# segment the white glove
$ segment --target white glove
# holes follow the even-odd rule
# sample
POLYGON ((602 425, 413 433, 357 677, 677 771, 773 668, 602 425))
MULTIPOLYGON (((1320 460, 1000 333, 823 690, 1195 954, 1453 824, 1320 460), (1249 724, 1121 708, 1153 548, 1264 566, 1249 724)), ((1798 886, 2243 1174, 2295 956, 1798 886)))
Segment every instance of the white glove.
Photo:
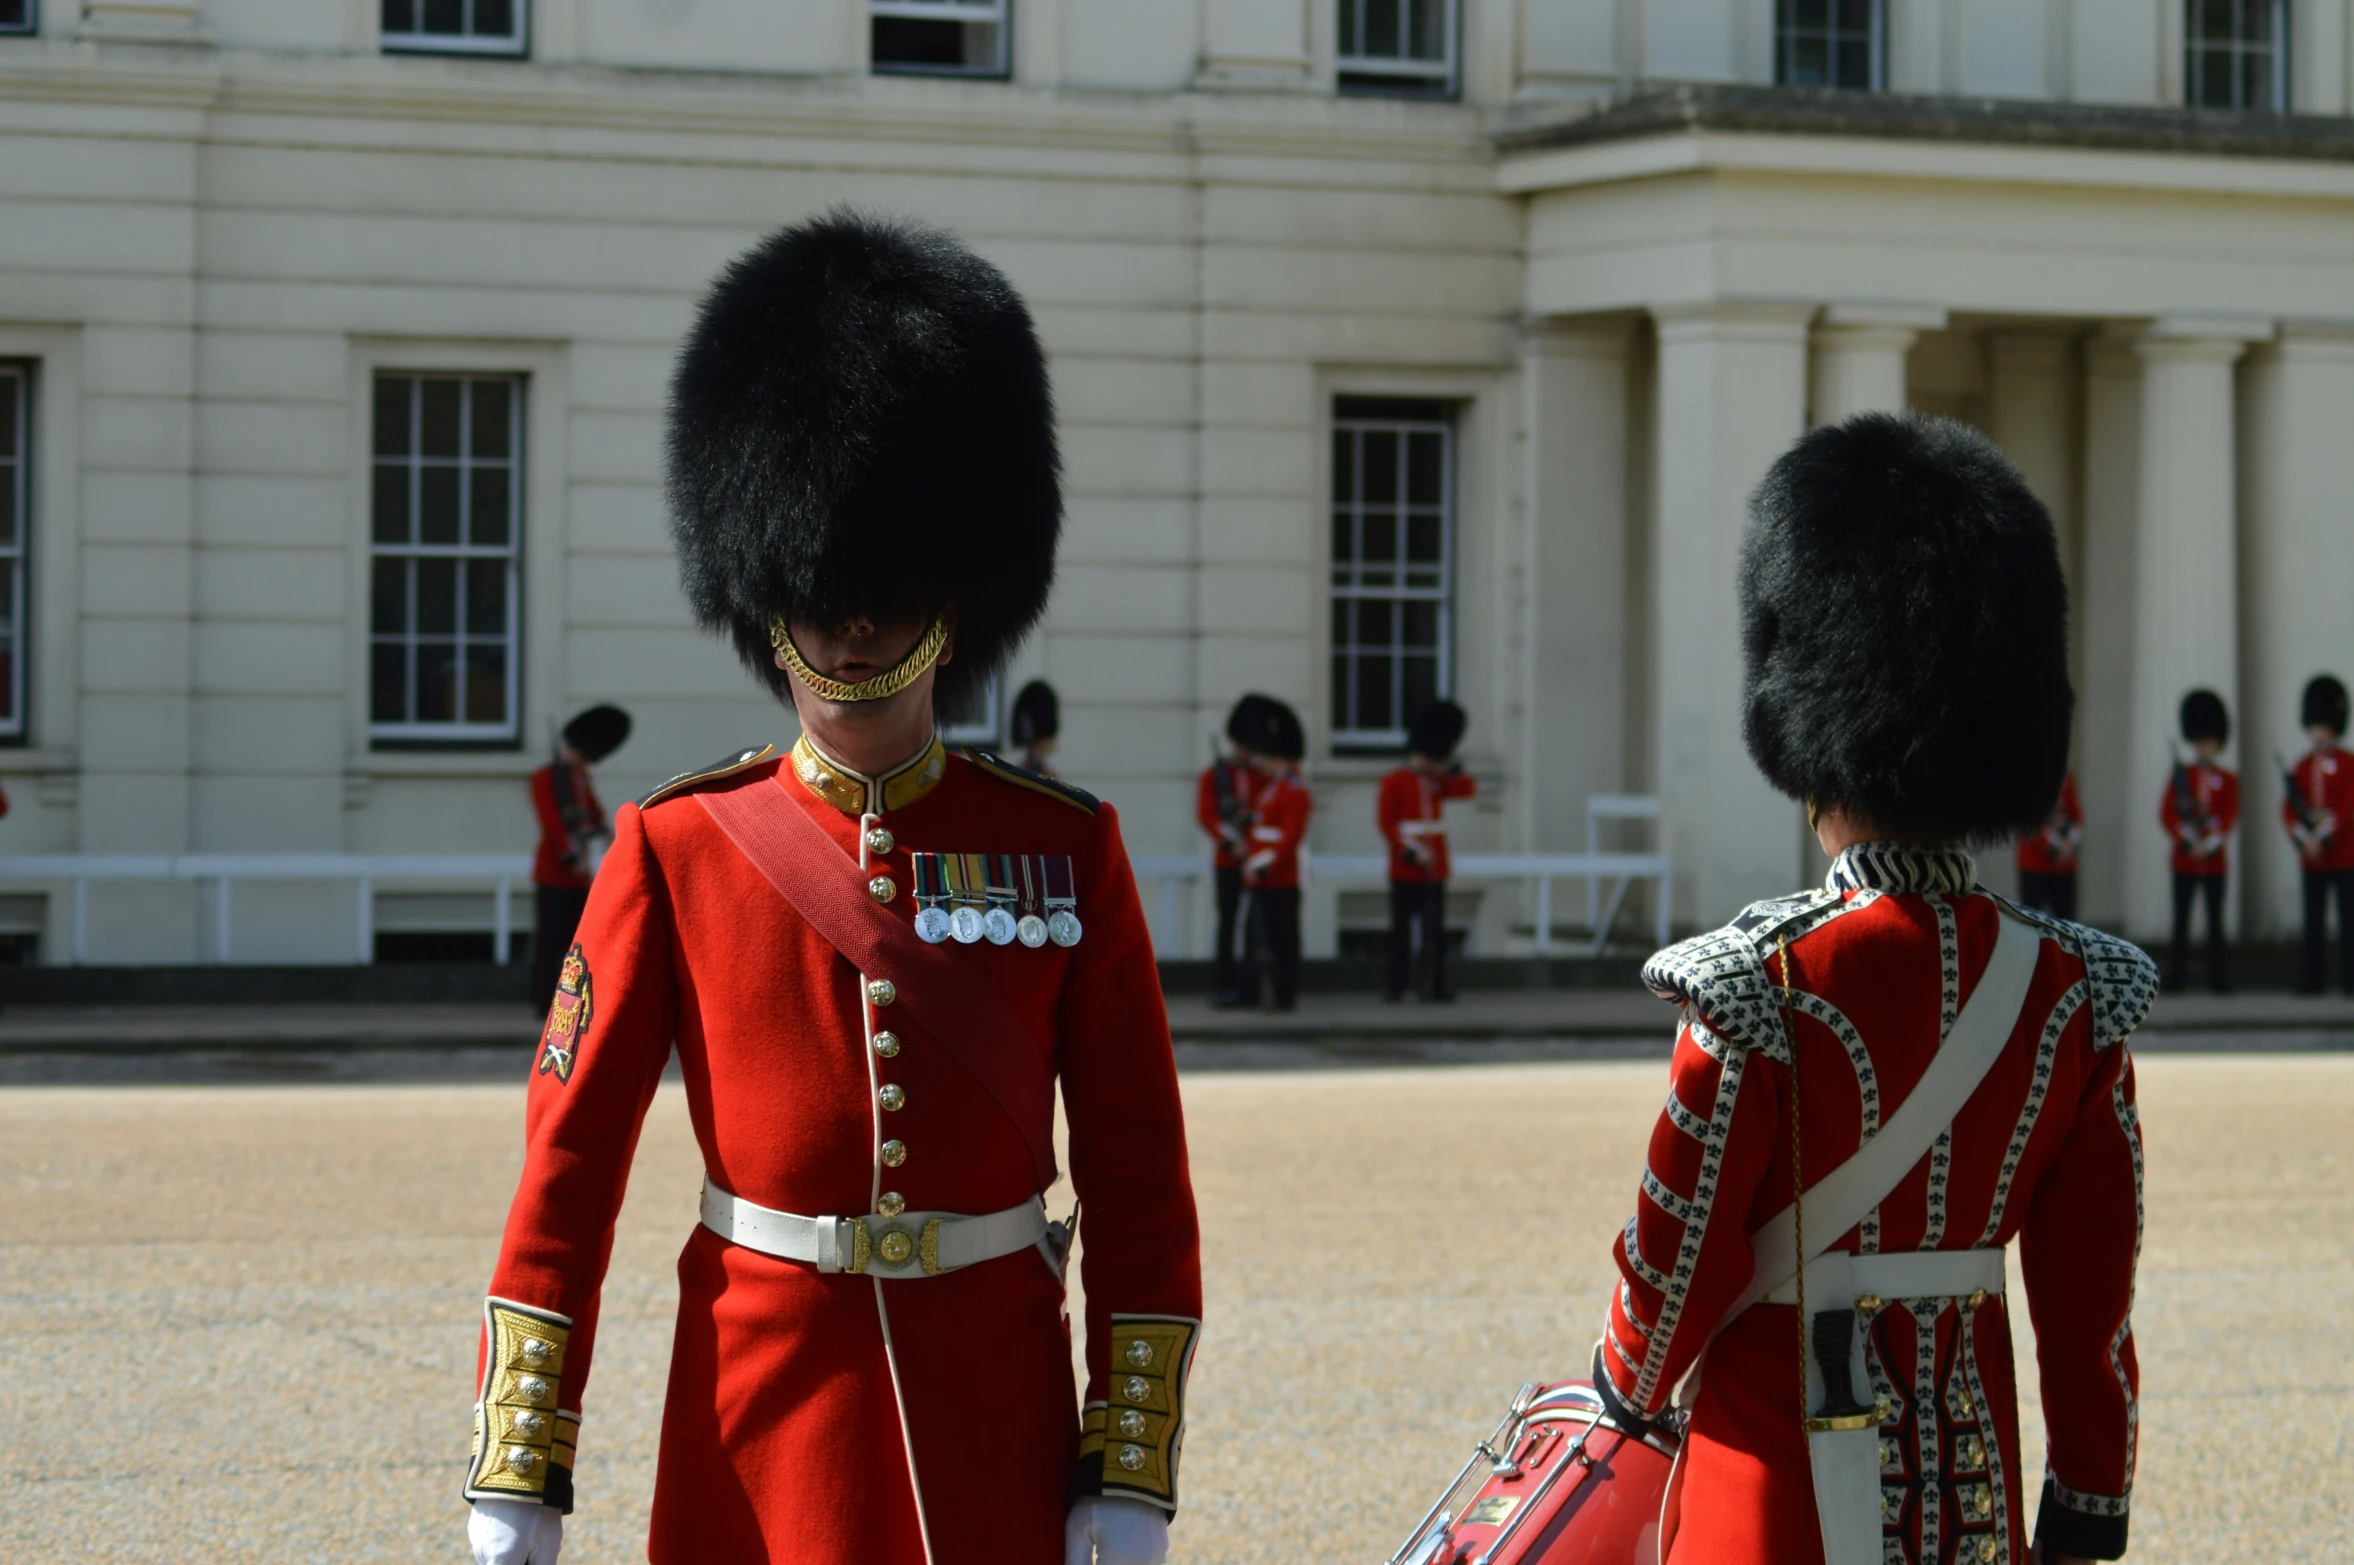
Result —
POLYGON ((476 1565, 556 1565, 562 1542, 563 1513, 553 1507, 530 1500, 487 1498, 474 1501, 467 1531, 476 1565))
POLYGON ((1086 1496, 1073 1503, 1066 1524, 1066 1565, 1161 1565, 1168 1557, 1168 1514, 1146 1502, 1116 1497, 1086 1496))

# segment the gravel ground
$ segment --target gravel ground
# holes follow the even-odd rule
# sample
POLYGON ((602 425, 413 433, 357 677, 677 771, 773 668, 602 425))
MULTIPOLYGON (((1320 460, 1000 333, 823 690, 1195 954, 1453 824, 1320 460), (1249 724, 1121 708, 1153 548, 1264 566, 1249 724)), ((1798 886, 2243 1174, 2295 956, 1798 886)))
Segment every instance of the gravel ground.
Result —
MULTIPOLYGON (((516 1086, 372 1085, 50 1088, 0 1090, 0 1561, 463 1561, 459 1499, 477 1306, 518 1162, 516 1086)), ((1611 1279, 1605 1247, 1623 1219, 1661 1080, 1656 1062, 1583 1062, 1193 1074, 1185 1084, 1207 1243, 1209 1326, 1198 1368, 1177 1557, 1184 1561, 1382 1561, 1522 1379, 1577 1373, 1611 1279)), ((2138 1316, 2146 1387, 2134 1559, 2207 1562, 2354 1559, 2348 1394, 2354 1380, 2354 1193, 2344 1127, 2354 1121, 2354 1056, 2153 1057, 2142 1064, 2150 1211, 2138 1316)), ((676 1088, 657 1101, 614 1253, 565 1565, 639 1559, 674 1289, 671 1262, 692 1218, 698 1167, 676 1088)))

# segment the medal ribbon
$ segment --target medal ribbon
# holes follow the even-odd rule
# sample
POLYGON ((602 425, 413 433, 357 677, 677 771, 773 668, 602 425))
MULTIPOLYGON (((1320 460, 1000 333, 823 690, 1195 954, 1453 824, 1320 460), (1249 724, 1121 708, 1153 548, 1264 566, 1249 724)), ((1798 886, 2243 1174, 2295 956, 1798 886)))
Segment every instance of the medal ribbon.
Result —
POLYGON ((1071 857, 1059 855, 1046 855, 1040 859, 1045 889, 1045 905, 1050 909, 1070 909, 1076 906, 1075 881, 1071 857))
POLYGON ((1015 901, 1014 856, 1001 854, 987 856, 986 897, 992 909, 1002 907, 1010 912, 1015 901))
POLYGON ((953 867, 954 901, 958 906, 971 906, 977 909, 986 906, 986 856, 977 854, 949 855, 953 867))

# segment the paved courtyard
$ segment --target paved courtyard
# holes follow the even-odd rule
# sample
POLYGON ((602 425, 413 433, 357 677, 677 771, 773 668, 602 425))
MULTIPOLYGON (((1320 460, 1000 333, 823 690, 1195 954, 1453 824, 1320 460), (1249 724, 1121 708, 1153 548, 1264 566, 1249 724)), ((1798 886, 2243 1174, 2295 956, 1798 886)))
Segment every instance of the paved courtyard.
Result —
MULTIPOLYGON (((464 1558, 457 1476, 465 1446, 476 1312, 518 1160, 518 1086, 16 1088, 0 1092, 0 1561, 457 1561, 464 1558)), ((1381 1561, 1520 1380, 1579 1371, 1610 1279, 1605 1247, 1624 1216, 1662 1075, 1655 1062, 1194 1073, 1185 1085, 1208 1248, 1209 1325, 1198 1369, 1177 1558, 1201 1562, 1381 1561)), ((2354 1558, 2354 1155, 2354 1055, 2150 1057, 2142 1064, 2150 1214, 2138 1313, 2146 1392, 2133 1559, 2211 1564, 2354 1558)), ((674 1287, 670 1265, 692 1219, 699 1170, 676 1088, 655 1104, 615 1249, 565 1565, 639 1560, 674 1287)))

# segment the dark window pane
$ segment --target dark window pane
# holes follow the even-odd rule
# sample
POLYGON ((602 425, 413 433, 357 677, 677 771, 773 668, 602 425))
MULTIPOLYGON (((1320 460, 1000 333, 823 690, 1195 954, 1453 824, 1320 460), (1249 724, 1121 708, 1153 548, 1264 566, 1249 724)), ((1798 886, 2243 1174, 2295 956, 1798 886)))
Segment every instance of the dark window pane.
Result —
POLYGON ((1434 702, 1439 696, 1437 659, 1429 657, 1409 657, 1402 661, 1401 709, 1406 712, 1416 712, 1434 702))
POLYGON ((1355 498, 1354 436, 1347 430, 1335 430, 1333 442, 1333 493, 1336 503, 1347 503, 1355 498))
POLYGON ((31 0, 0 0, 0 30, 11 31, 29 31, 28 7, 31 0))
POLYGON ((462 35, 464 30, 464 13, 463 0, 422 0, 423 23, 422 30, 428 33, 462 35))
POLYGON ((0 466, 0 547, 14 547, 17 542, 17 490, 19 482, 19 471, 12 465, 0 466))
POLYGON ((511 38, 516 35, 514 0, 475 0, 474 32, 479 37, 511 38))
POLYGON ((421 540, 427 543, 455 544, 459 539, 459 469, 454 466, 424 466, 418 475, 420 485, 419 528, 421 540))
POLYGON ((2252 109, 2268 109, 2270 105, 2270 61, 2264 54, 2252 51, 2242 55, 2240 59, 2240 95, 2237 101, 2239 106, 2252 109))
POLYGON ((470 643, 466 648, 466 664, 464 720, 475 723, 500 723, 506 721, 506 648, 499 644, 470 643))
POLYGON ((1397 519, 1389 515, 1369 515, 1362 520, 1362 561, 1360 572, 1362 583, 1369 586, 1389 585, 1393 582, 1397 547, 1397 519))
POLYGON ((1397 723, 1392 688, 1392 659, 1387 656, 1365 656, 1358 661, 1357 713, 1358 727, 1366 729, 1381 729, 1393 726, 1397 723))
POLYGON ((375 381, 374 434, 374 454, 381 456, 406 456, 410 454, 412 433, 410 424, 412 379, 385 377, 375 381))
POLYGON ((1362 466, 1363 500, 1368 504, 1394 504, 1397 498, 1398 436, 1390 431, 1367 431, 1362 438, 1362 466))
POLYGON ((2273 7, 2269 0, 2248 0, 2243 9, 2242 37, 2246 42, 2268 46, 2273 36, 2273 7))
POLYGON ((1408 438, 1408 478, 1407 499, 1411 505, 1435 505, 1441 502, 1444 477, 1443 436, 1435 431, 1413 433, 1408 438))
POLYGON ((1393 58, 1399 55, 1401 48, 1399 9, 1404 0, 1364 0, 1365 23, 1364 30, 1364 55, 1376 58, 1393 58))
POLYGON ((473 560, 466 563, 466 595, 465 628, 469 636, 503 637, 507 627, 507 563, 503 560, 473 560))
POLYGON ((2229 41, 2235 34, 2234 0, 2194 0, 2194 14, 2193 27, 2196 36, 2211 41, 2229 41))
POLYGON ((1332 603, 1332 639, 1335 649, 1346 649, 1352 642, 1353 617, 1352 612, 1353 600, 1337 599, 1332 603))
POLYGON ((421 451, 426 456, 456 458, 459 454, 460 410, 462 383, 454 380, 437 379, 424 381, 422 391, 422 416, 421 451))
POLYGON ((1339 54, 1349 55, 1361 52, 1364 0, 1340 0, 1338 43, 1339 54))
POLYGON ((877 66, 902 66, 940 70, 960 69, 968 65, 966 27, 958 22, 899 18, 874 18, 872 25, 872 59, 877 66))
POLYGON ((404 646, 397 643, 377 643, 371 649, 371 718, 375 722, 392 723, 407 721, 409 714, 407 709, 406 652, 404 646))
POLYGON ((1830 0, 1795 0, 1795 24, 1799 29, 1820 31, 1828 28, 1830 24, 1830 0))
POLYGON ((1452 0, 1401 0, 1413 8, 1410 52, 1418 61, 1443 62, 1446 58, 1446 7, 1452 0))
POLYGON ((1871 78, 1868 42, 1860 40, 1846 40, 1839 44, 1837 50, 1837 73, 1833 84, 1845 88, 1868 89, 1871 85, 1871 78))
POLYGON ((372 562, 371 581, 371 632, 377 635, 401 635, 407 630, 409 579, 409 561, 402 558, 380 558, 372 562))
POLYGON ((1868 38, 1871 26, 1871 14, 1874 0, 1838 0, 1839 27, 1860 36, 1868 38))
POLYGON ((452 634, 457 629, 457 560, 427 558, 415 561, 416 599, 416 629, 423 634, 452 634))
POLYGON ((503 546, 509 541, 511 473, 504 466, 474 470, 471 475, 470 541, 476 545, 503 546))
POLYGON ((1828 47, 1823 39, 1816 37, 1802 37, 1792 41, 1789 77, 1790 84, 1804 86, 1827 85, 1828 47))
POLYGON ((0 458, 13 458, 17 453, 17 428, 21 380, 13 374, 0 374, 0 458))
POLYGON ((2201 62, 2197 92, 2197 104, 2207 107, 2227 108, 2232 106, 2232 76, 2230 54, 2221 50, 2206 53, 2201 62))
POLYGON ((486 380, 472 383, 471 455, 477 459, 505 459, 510 453, 510 418, 512 387, 508 382, 486 380))
POLYGON ((455 643, 427 642, 418 644, 416 652, 416 709, 413 720, 423 723, 457 721, 458 653, 455 643))
POLYGON ((388 34, 412 32, 415 26, 415 0, 384 0, 382 8, 382 30, 388 34))
POLYGON ((1358 727, 1354 715, 1354 707, 1348 684, 1352 660, 1345 656, 1336 654, 1332 661, 1332 694, 1337 726, 1343 730, 1358 727))
POLYGON ((1386 600, 1364 600, 1359 603, 1358 644, 1362 647, 1386 647, 1391 644, 1393 635, 1393 604, 1386 600))
POLYGON ((1414 600, 1401 605, 1403 621, 1401 644, 1409 648, 1434 651, 1439 645, 1440 612, 1438 603, 1428 600, 1414 600))
POLYGON ((404 466, 381 464, 375 468, 372 489, 372 537, 377 543, 400 544, 411 542, 409 470, 404 466))
POLYGON ((1408 560, 1414 563, 1435 565, 1441 562, 1444 535, 1442 519, 1438 514, 1415 514, 1408 519, 1408 560))

